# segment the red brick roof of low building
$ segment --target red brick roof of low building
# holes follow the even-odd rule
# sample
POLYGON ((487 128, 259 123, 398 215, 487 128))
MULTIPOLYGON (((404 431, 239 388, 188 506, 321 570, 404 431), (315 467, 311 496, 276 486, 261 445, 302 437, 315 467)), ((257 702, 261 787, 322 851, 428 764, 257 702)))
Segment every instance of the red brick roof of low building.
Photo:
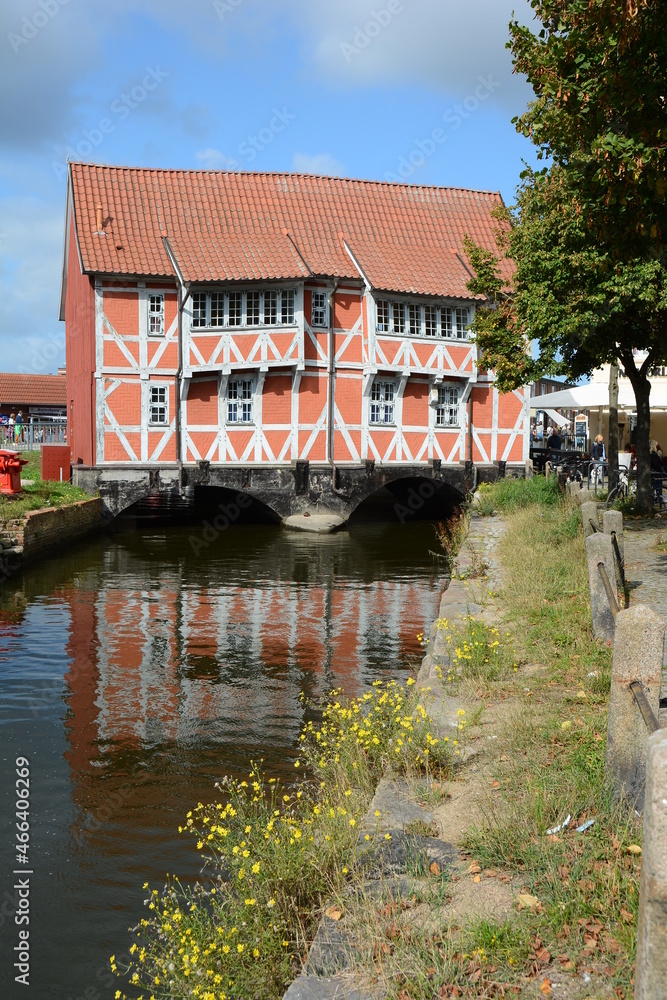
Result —
MULTIPOLYGON (((466 284, 470 277, 463 250, 464 233, 489 250, 495 250, 493 234, 498 224, 490 212, 503 201, 499 193, 440 187, 431 187, 299 174, 162 170, 73 163, 71 169, 76 231, 84 272, 173 277, 174 271, 162 238, 166 235, 184 281, 201 282, 304 279, 310 275, 344 278, 359 278, 351 253, 367 280, 377 290, 471 299, 466 284), (97 232, 97 204, 102 206, 104 235, 97 232)), ((512 273, 505 262, 507 278, 512 273)))
POLYGON ((41 375, 6 373, 0 373, 0 405, 7 405, 66 406, 66 375, 41 375))

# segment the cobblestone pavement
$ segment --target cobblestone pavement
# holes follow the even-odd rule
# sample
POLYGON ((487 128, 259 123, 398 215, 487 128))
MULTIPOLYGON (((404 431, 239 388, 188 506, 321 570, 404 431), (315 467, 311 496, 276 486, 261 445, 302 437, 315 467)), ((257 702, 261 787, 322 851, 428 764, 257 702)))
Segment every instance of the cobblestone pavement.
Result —
MULTIPOLYGON (((635 522, 626 521, 624 525, 625 568, 626 576, 630 586, 630 605, 641 603, 646 604, 667 621, 667 552, 658 550, 657 546, 660 541, 667 541, 667 520, 644 520, 635 522)), ((667 670, 667 635, 663 657, 663 665, 667 670)), ((663 694, 665 689, 663 680, 663 694)))

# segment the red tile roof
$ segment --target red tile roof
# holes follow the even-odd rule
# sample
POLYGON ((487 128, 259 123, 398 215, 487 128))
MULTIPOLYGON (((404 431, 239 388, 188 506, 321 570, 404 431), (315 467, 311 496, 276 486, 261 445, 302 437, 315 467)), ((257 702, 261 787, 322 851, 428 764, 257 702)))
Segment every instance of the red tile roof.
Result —
POLYGON ((0 373, 0 405, 25 405, 66 406, 66 375, 37 375, 6 373, 0 373))
POLYGON ((501 202, 500 194, 452 188, 427 187, 298 174, 156 170, 75 163, 71 165, 76 229, 85 272, 164 276, 174 275, 161 235, 167 235, 185 282, 307 278, 308 273, 345 278, 358 278, 358 273, 343 245, 344 240, 369 282, 378 290, 469 298, 462 242, 465 233, 488 249, 494 249, 492 209, 501 202), (106 236, 96 233, 96 208, 101 202, 106 236))

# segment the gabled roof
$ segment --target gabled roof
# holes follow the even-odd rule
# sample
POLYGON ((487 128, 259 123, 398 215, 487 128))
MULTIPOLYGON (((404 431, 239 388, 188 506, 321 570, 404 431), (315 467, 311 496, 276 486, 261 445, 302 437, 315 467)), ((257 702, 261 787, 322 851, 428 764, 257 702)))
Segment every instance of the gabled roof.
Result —
POLYGON ((0 373, 0 404, 7 405, 39 405, 66 406, 66 375, 36 375, 9 373, 0 373))
POLYGON ((157 170, 71 163, 71 195, 83 272, 171 277, 175 273, 163 242, 166 235, 184 282, 292 280, 314 275, 359 279, 359 270, 376 290, 469 299, 467 269, 462 244, 464 233, 488 249, 494 249, 492 209, 501 202, 500 194, 453 188, 429 187, 300 174, 157 170), (96 205, 101 204, 105 236, 96 232, 96 205))

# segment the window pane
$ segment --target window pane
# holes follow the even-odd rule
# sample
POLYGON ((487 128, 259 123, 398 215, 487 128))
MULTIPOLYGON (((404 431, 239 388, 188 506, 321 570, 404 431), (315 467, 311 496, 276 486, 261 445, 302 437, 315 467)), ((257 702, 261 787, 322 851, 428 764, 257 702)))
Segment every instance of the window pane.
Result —
POLYGON ((389 332, 389 303, 385 300, 378 300, 377 305, 377 328, 378 332, 389 332))
POLYGON ((167 404, 168 400, 168 390, 166 386, 150 386, 150 415, 149 419, 151 424, 168 424, 168 408, 167 404))
POLYGON ((443 307, 441 310, 441 326, 442 336, 450 338, 452 337, 452 309, 448 307, 443 307))
POLYGON ((202 292, 195 292, 192 297, 193 305, 193 318, 192 323, 193 327, 202 327, 206 326, 206 294, 202 292))
POLYGON ((405 313, 404 304, 400 302, 392 302, 393 324, 393 329, 396 334, 404 334, 405 330, 405 313))
POLYGON ((462 308, 456 308, 455 312, 456 314, 456 336, 460 339, 465 339, 468 335, 468 309, 464 307, 462 308))
POLYGON ((436 412, 436 425, 441 426, 458 426, 459 422, 459 386, 446 385, 444 386, 438 386, 438 404, 436 412))
POLYGON ((247 326, 255 326, 260 324, 260 291, 249 291, 247 294, 247 326))
POLYGON ((264 292, 264 323, 270 325, 275 325, 277 322, 277 292, 272 290, 264 292))
POLYGON ((149 300, 149 333, 155 335, 159 335, 164 333, 164 297, 159 293, 158 295, 150 295, 149 300))
POLYGON ((437 314, 436 307, 431 305, 424 305, 425 331, 425 336, 437 336, 437 314))
POLYGON ((420 311, 420 305, 411 302, 408 306, 408 333, 412 336, 421 334, 420 311))
POLYGON ((312 292, 312 325, 321 327, 327 325, 327 298, 326 293, 320 292, 312 292))
POLYGON ((220 292, 211 293, 210 299, 211 303, 211 315, 210 322, 212 327, 220 327, 224 325, 224 293, 220 292))
POLYGON ((253 423, 253 401, 254 381, 250 379, 235 379, 229 381, 227 393, 227 422, 232 423, 253 423))
POLYGON ((370 422, 374 424, 393 424, 394 420, 395 383, 391 382, 374 382, 371 388, 370 422))
POLYGON ((294 324, 294 310, 295 294, 293 289, 282 290, 281 297, 281 321, 283 325, 294 324))
POLYGON ((229 313, 228 326, 240 326, 242 323, 242 300, 243 296, 241 292, 229 292, 229 313))

